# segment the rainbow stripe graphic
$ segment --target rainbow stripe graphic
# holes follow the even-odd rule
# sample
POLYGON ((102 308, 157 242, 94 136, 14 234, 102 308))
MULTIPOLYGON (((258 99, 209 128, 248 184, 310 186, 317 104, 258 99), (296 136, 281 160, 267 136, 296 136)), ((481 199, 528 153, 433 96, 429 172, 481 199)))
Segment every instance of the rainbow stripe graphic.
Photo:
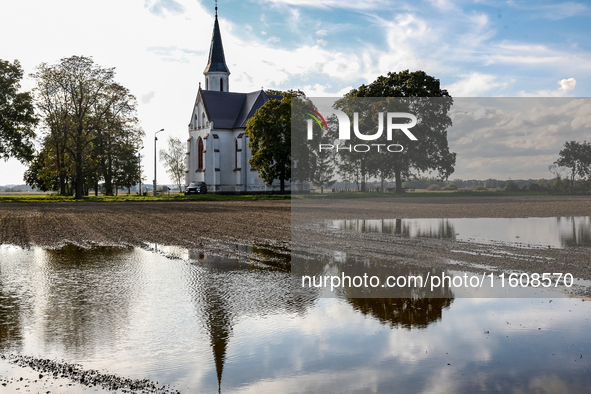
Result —
POLYGON ((322 115, 318 112, 310 108, 305 108, 305 109, 304 113, 312 117, 317 123, 320 127, 322 129, 323 127, 322 122, 328 132, 328 127, 326 122, 322 115))

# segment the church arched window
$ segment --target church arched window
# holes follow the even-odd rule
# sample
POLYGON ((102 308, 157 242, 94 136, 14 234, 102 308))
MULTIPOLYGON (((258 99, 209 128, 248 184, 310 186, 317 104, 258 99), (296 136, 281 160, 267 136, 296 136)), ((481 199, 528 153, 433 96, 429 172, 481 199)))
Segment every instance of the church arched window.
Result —
POLYGON ((200 136, 198 140, 197 151, 198 155, 197 160, 197 169, 199 170, 203 170, 204 166, 204 154, 203 150, 204 146, 203 141, 201 137, 200 136))
POLYGON ((203 113, 202 116, 202 127, 205 127, 205 113, 203 113))
POLYGON ((239 168, 238 157, 239 148, 238 147, 238 140, 236 137, 235 142, 235 169, 237 169, 239 168))
POLYGON ((223 78, 220 78, 220 91, 224 91, 223 86, 223 78))
POLYGON ((205 82, 206 88, 205 90, 209 90, 209 78, 207 77, 205 82))

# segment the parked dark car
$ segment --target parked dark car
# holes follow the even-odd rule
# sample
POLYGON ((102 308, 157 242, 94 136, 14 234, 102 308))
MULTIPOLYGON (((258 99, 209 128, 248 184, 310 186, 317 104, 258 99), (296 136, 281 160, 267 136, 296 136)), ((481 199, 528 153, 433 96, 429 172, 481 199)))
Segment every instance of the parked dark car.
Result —
POLYGON ((185 193, 186 195, 193 194, 207 194, 207 186, 205 182, 192 182, 186 189, 185 193))

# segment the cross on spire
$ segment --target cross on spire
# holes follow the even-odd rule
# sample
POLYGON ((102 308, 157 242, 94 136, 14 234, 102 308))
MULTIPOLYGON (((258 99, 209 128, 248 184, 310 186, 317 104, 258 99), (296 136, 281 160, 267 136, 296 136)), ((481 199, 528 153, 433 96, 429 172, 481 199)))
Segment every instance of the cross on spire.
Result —
POLYGON ((218 7, 217 6, 218 0, 215 0, 215 17, 217 18, 218 15, 217 14, 218 7))

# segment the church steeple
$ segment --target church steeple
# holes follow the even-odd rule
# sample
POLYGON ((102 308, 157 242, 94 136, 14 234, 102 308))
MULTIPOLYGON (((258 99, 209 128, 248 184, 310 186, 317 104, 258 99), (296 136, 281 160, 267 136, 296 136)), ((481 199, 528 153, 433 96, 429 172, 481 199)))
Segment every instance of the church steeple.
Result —
POLYGON ((214 26, 209 55, 208 63, 204 71, 205 79, 205 90, 229 91, 229 78, 230 72, 226 64, 217 14, 217 1, 216 1, 214 26))

